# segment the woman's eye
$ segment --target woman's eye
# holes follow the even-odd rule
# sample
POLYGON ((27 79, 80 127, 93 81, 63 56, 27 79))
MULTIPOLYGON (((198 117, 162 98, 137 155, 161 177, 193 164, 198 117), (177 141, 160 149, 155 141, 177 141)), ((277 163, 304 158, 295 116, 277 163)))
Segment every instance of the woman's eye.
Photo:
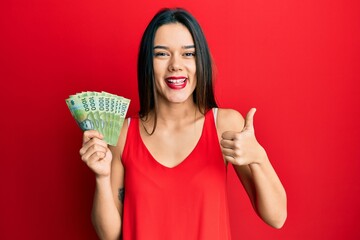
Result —
POLYGON ((185 55, 183 56, 190 57, 194 57, 195 56, 195 52, 188 52, 183 54, 185 55))
POLYGON ((164 52, 156 52, 155 51, 154 56, 159 57, 167 56, 168 55, 164 52))

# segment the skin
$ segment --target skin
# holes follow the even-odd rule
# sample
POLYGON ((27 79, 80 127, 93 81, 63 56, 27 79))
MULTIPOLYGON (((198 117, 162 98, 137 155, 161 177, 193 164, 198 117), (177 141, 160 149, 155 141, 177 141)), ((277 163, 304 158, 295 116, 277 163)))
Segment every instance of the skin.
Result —
MULTIPOLYGON (((190 33, 183 25, 176 23, 161 26, 156 33, 154 43, 154 71, 156 91, 157 129, 151 137, 147 132, 151 132, 154 121, 154 113, 150 113, 146 121, 141 121, 140 128, 140 134, 145 145, 157 161, 164 166, 171 168, 182 162, 194 148, 200 138, 204 121, 204 117, 193 102, 192 95, 197 83, 196 74, 195 54, 194 43, 190 33), (188 84, 182 89, 172 89, 165 83, 168 76, 186 76, 188 84)), ((284 223, 287 215, 286 204, 286 193, 270 162, 264 149, 256 140, 253 121, 256 109, 251 109, 245 119, 237 111, 229 109, 219 109, 217 117, 217 132, 225 163, 233 164, 237 174, 248 195, 253 206, 258 215, 268 224, 279 229, 284 223)), ((81 158, 96 175, 96 184, 92 215, 93 223, 98 234, 101 239, 118 239, 121 232, 122 203, 118 198, 118 190, 123 188, 124 174, 124 169, 121 162, 121 157, 126 139, 128 124, 125 120, 116 148, 107 145, 100 134, 93 130, 84 132, 83 139, 83 146, 80 150, 81 158)))

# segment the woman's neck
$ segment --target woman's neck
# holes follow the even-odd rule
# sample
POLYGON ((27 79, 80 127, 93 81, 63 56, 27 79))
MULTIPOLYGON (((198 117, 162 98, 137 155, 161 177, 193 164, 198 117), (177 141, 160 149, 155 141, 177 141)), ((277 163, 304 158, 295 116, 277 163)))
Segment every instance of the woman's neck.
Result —
POLYGON ((163 104, 159 103, 156 107, 156 112, 158 121, 172 122, 173 121, 177 122, 180 120, 184 120, 190 117, 193 118, 197 111, 199 111, 198 108, 193 101, 189 102, 181 103, 172 104, 174 103, 168 104, 163 104))
POLYGON ((188 124, 192 124, 200 118, 201 118, 203 114, 201 114, 197 105, 192 101, 181 103, 166 103, 168 104, 158 103, 156 106, 156 116, 155 115, 155 111, 151 111, 148 115, 146 119, 143 119, 143 125, 149 130, 153 128, 155 121, 155 117, 156 119, 156 127, 177 128, 188 124))

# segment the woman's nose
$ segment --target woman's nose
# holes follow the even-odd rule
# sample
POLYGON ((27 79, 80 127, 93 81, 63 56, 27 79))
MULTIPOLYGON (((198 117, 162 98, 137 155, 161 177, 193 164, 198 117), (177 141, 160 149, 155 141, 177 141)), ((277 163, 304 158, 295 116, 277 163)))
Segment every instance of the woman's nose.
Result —
POLYGON ((170 64, 169 62, 168 70, 172 72, 173 71, 177 71, 182 70, 181 61, 179 58, 179 57, 176 56, 172 56, 171 59, 170 64))

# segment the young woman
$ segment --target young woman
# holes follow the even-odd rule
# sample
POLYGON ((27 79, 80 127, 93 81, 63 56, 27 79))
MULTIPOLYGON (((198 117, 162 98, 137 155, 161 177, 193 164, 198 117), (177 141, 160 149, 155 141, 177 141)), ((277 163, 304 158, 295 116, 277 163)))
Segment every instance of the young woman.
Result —
POLYGON ((96 174, 96 188, 92 213, 94 226, 101 239, 119 239, 121 235, 126 240, 157 239, 188 239, 220 240, 231 239, 226 188, 226 174, 229 163, 233 166, 257 213, 266 223, 276 228, 281 228, 287 216, 286 201, 286 193, 263 148, 257 141, 254 134, 253 120, 255 109, 250 110, 245 119, 235 110, 218 108, 214 98, 212 80, 212 63, 205 37, 198 23, 191 14, 182 9, 162 9, 152 20, 146 29, 141 42, 138 59, 138 81, 140 104, 139 116, 128 119, 124 124, 116 147, 109 147, 97 131, 85 131, 83 138, 83 147, 79 150, 83 160, 96 174))

